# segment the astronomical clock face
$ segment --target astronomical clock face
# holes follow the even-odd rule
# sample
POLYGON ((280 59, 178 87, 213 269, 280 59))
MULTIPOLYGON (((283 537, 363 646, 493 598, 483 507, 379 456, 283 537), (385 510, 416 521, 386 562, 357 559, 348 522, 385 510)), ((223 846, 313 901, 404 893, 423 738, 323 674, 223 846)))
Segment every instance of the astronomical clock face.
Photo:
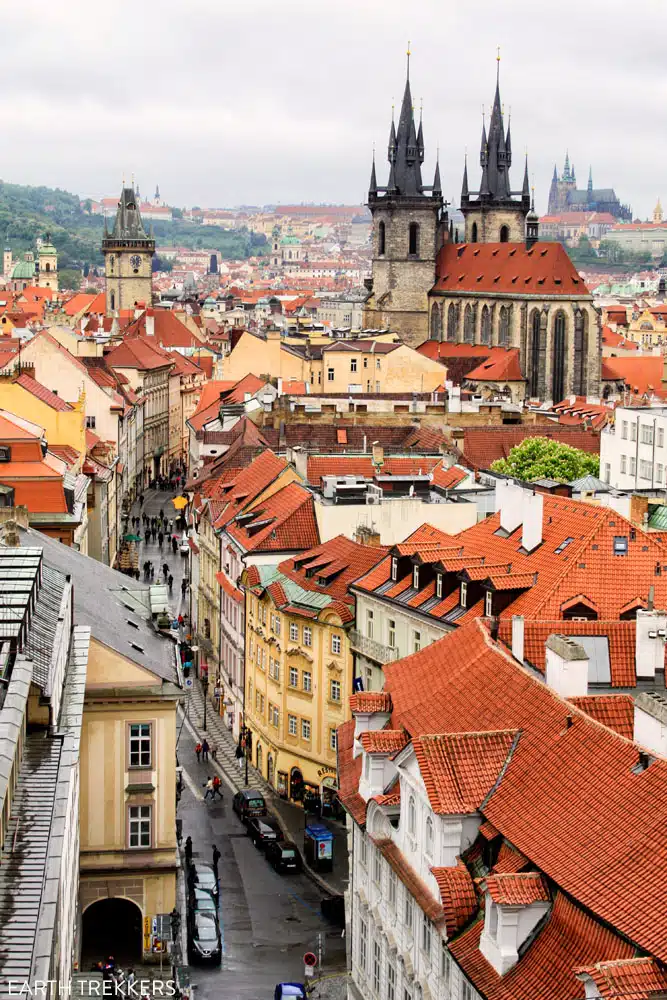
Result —
POLYGON ((139 255, 134 255, 130 257, 130 263, 135 272, 139 270, 141 263, 141 259, 139 255))

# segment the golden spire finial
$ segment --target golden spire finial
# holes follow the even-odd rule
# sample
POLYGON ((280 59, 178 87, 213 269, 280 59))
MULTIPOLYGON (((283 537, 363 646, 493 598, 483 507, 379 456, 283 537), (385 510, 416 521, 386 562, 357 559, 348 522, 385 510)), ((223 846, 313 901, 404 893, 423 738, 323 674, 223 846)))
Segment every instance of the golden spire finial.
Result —
POLYGON ((411 44, 409 39, 408 44, 406 55, 407 55, 407 79, 409 80, 410 63, 411 49, 411 44))
POLYGON ((497 82, 499 82, 499 75, 500 53, 500 46, 497 46, 497 82))

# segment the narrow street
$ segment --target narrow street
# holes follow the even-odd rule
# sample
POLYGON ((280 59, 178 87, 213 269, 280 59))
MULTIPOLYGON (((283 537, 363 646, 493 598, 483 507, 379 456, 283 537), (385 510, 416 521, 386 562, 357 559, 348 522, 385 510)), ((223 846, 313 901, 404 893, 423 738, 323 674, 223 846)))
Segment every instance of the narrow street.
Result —
POLYGON ((340 931, 323 920, 320 913, 321 892, 305 874, 283 875, 274 872, 247 836, 244 826, 232 810, 232 793, 223 781, 224 802, 203 801, 203 786, 212 769, 206 763, 198 763, 188 744, 192 741, 184 728, 179 747, 179 759, 184 768, 184 786, 178 816, 183 820, 183 837, 192 836, 194 860, 212 863, 212 845, 216 844, 222 855, 219 864, 220 886, 220 922, 223 944, 223 959, 220 967, 191 966, 191 980, 197 987, 195 1000, 271 1000, 275 986, 280 981, 303 981, 303 953, 318 950, 318 932, 321 936, 324 971, 343 970, 345 965, 345 943, 340 931))

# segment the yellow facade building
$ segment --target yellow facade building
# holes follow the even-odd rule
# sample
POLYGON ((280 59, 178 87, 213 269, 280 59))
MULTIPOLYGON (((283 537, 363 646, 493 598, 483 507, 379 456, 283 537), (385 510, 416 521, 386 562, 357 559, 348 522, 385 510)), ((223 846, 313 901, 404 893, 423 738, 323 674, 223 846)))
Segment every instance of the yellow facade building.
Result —
POLYGON ((76 451, 80 455, 82 460, 86 453, 86 418, 85 393, 82 388, 77 402, 69 403, 39 383, 27 372, 16 375, 0 376, 0 408, 42 426, 49 445, 68 446, 76 451))
POLYGON ((641 313, 634 315, 629 324, 626 335, 628 339, 640 345, 644 348, 663 347, 667 342, 667 304, 662 304, 649 308, 645 308, 641 313))
POLYGON ((349 718, 349 697, 353 692, 353 659, 348 636, 354 622, 354 599, 348 588, 350 583, 372 568, 385 554, 385 548, 362 545, 341 535, 296 557, 274 565, 254 565, 243 574, 246 591, 245 706, 246 748, 257 768, 281 796, 299 802, 308 796, 319 796, 324 807, 333 803, 337 785, 336 762, 336 728, 349 718))

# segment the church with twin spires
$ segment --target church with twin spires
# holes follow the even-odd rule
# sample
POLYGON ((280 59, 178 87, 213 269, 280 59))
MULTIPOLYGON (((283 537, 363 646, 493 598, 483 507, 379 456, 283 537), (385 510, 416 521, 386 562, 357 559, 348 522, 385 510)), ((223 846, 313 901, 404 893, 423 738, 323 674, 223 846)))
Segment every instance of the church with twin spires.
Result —
MULTIPOLYGON (((456 244, 442 193, 439 164, 435 164, 432 184, 424 184, 422 171, 425 155, 423 124, 415 122, 407 56, 408 70, 398 124, 391 120, 388 148, 389 171, 386 186, 378 185, 375 160, 372 166, 367 204, 372 214, 372 272, 363 320, 365 329, 389 328, 414 348, 428 339, 491 348, 500 346, 517 357, 523 389, 520 398, 557 402, 571 395, 598 397, 600 388, 601 322, 590 293, 560 243, 539 241, 539 222, 532 203, 526 158, 520 190, 511 189, 512 143, 510 124, 505 125, 498 76, 488 129, 483 125, 480 149, 480 179, 477 191, 470 188, 467 161, 464 166, 460 204, 465 220, 465 242, 456 244)), ((499 394, 511 391, 501 384, 499 394)))

